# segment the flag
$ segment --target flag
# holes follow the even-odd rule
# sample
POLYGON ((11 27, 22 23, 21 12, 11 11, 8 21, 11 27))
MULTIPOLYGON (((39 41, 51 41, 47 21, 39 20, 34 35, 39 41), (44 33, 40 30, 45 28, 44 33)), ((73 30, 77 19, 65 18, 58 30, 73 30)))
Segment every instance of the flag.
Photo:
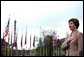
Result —
POLYGON ((41 39, 41 44, 44 45, 45 45, 45 40, 44 35, 41 39))
POLYGON ((5 38, 8 34, 9 30, 9 26, 10 18, 9 19, 7 25, 5 29, 5 32, 3 34, 3 44, 5 47, 6 43, 5 38))
POLYGON ((31 34, 30 36, 30 49, 31 47, 31 34))
POLYGON ((18 36, 18 31, 16 34, 16 43, 15 47, 17 48, 17 42, 18 44, 17 40, 18 36))
POLYGON ((27 29, 26 31, 25 41, 25 45, 26 45, 27 39, 27 29))
POLYGON ((22 34, 21 41, 21 46, 22 48, 22 44, 23 36, 22 34))
POLYGON ((3 32, 3 36, 2 45, 5 46, 6 44, 6 42, 4 38, 4 34, 3 32))
POLYGON ((8 21, 7 27, 6 25, 5 31, 3 35, 3 39, 6 39, 4 38, 8 35, 9 29, 10 18, 8 21))
POLYGON ((35 34, 34 36, 33 43, 33 47, 35 47, 35 34))
POLYGON ((57 40, 58 42, 57 36, 55 37, 54 35, 52 38, 52 46, 55 47, 57 46, 57 40))
POLYGON ((13 45, 12 43, 12 47, 16 47, 17 50, 17 41, 18 35, 16 33, 16 40, 15 38, 13 45))
POLYGON ((10 37, 10 32, 8 35, 8 43, 9 45, 10 37))
POLYGON ((43 36, 41 38, 41 45, 45 45, 45 41, 44 32, 43 30, 43 36))

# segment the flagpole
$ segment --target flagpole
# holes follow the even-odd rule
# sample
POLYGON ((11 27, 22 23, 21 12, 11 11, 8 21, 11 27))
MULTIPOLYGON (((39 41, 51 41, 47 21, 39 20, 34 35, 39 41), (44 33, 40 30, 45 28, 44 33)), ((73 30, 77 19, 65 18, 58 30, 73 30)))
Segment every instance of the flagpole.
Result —
MULTIPOLYGON (((9 45, 10 37, 10 31, 8 34, 8 44, 7 48, 8 52, 8 57, 10 54, 10 43, 9 45)), ((10 18, 10 13, 9 15, 9 20, 10 18)))
MULTIPOLYGON (((34 34, 33 43, 33 47, 35 48, 35 35, 34 34)), ((34 49, 33 48, 34 52, 35 52, 35 49, 34 49)), ((35 55, 35 53, 33 54, 35 55)))
POLYGON ((12 32, 11 34, 11 57, 12 55, 12 32))
POLYGON ((41 38, 40 40, 40 57, 41 55, 41 38))
POLYGON ((42 43, 43 47, 42 45, 43 49, 42 47, 43 51, 43 57, 44 55, 44 47, 45 43, 44 40, 45 42, 44 35, 44 31, 41 33, 43 34, 42 39, 43 37, 42 43))
MULTIPOLYGON (((8 57, 10 53, 10 43, 9 45, 10 37, 10 31, 8 34, 8 57)), ((9 15, 9 20, 10 18, 10 13, 9 15)))
MULTIPOLYGON (((9 47, 8 49, 9 43, 9 30, 8 32, 8 45, 6 45, 6 56, 8 56, 9 52, 8 54, 9 51, 9 47)), ((10 16, 9 19, 10 21, 10 16)), ((7 26, 9 26, 8 24, 7 26)))
POLYGON ((5 49, 5 57, 6 55, 6 42, 4 36, 4 32, 3 34, 3 45, 5 49))
POLYGON ((22 48, 21 52, 22 50, 21 54, 23 57, 23 46, 22 48))
POLYGON ((16 47, 15 45, 16 49, 16 56, 18 56, 18 53, 17 44, 18 32, 16 34, 16 47))
MULTIPOLYGON (((44 51, 43 51, 43 55, 44 55, 44 51)), ((44 49, 43 49, 44 50, 44 49)))
MULTIPOLYGON (((17 41, 16 36, 16 20, 14 20, 14 39, 15 45, 17 41)), ((14 46, 16 47, 16 51, 17 49, 16 45, 14 46)), ((16 57, 17 55, 17 51, 16 52, 16 57)))
POLYGON ((34 57, 35 55, 35 48, 34 50, 34 57))
POLYGON ((21 49, 21 54, 22 56, 23 46, 22 42, 23 38, 23 33, 22 31, 21 41, 21 45, 22 51, 21 49))
MULTIPOLYGON (((31 48, 31 33, 30 35, 30 50, 31 48)), ((30 54, 31 56, 31 51, 30 54)))
POLYGON ((7 51, 7 56, 9 56, 9 40, 10 34, 8 32, 8 40, 7 51))
POLYGON ((26 51, 25 56, 27 56, 27 44, 26 46, 25 53, 26 51))
POLYGON ((47 45, 46 47, 46 57, 47 55, 47 45))
POLYGON ((5 29, 5 31, 3 35, 4 46, 6 47, 6 57, 7 55, 7 48, 5 38, 8 34, 9 33, 9 29, 10 17, 9 18, 7 25, 5 29))
POLYGON ((7 43, 6 45, 6 57, 7 55, 7 43))
MULTIPOLYGON (((40 57, 41 55, 41 39, 40 40, 40 57)), ((40 29, 41 31, 39 32, 43 31, 42 30, 42 27, 40 25, 40 29)), ((40 34, 40 38, 41 36, 41 32, 40 34)))
POLYGON ((34 50, 34 57, 35 55, 35 48, 34 50))
MULTIPOLYGON (((27 54, 26 52, 27 56, 29 55, 27 54)), ((27 49, 27 51, 28 51, 28 50, 27 49)))
MULTIPOLYGON (((27 41, 27 26, 26 28, 25 39, 25 46, 27 41)), ((26 53, 27 46, 26 46, 25 51, 26 52, 25 55, 26 56, 27 51, 26 53)))
MULTIPOLYGON (((21 56, 22 56, 22 49, 21 49, 21 56)), ((21 47, 22 48, 22 47, 21 47)))
POLYGON ((2 48, 4 51, 5 48, 5 57, 6 55, 6 42, 4 38, 4 32, 3 34, 3 44, 2 48), (4 46, 4 49, 3 48, 4 46))

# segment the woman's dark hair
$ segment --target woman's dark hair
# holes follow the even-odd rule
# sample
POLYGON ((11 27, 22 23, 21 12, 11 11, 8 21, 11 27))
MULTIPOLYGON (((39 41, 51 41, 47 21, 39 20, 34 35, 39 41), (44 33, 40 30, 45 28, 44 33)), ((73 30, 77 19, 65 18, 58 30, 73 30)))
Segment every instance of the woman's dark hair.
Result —
POLYGON ((77 30, 79 26, 79 20, 76 18, 71 18, 68 22, 70 23, 72 21, 76 27, 77 30))

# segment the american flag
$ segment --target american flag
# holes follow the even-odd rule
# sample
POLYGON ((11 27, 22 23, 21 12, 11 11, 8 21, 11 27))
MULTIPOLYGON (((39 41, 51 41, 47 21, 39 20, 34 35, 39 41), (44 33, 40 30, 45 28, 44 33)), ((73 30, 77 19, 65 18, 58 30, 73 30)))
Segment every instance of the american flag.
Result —
POLYGON ((45 45, 45 40, 44 35, 41 39, 42 46, 43 45, 45 45))
POLYGON ((7 27, 6 25, 5 31, 3 35, 3 39, 4 38, 8 35, 9 30, 9 26, 10 18, 8 21, 7 27))

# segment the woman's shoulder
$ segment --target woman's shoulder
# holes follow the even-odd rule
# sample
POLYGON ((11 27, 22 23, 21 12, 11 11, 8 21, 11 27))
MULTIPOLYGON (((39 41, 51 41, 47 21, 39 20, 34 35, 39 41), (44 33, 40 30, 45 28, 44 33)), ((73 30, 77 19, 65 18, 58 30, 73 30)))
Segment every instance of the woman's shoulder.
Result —
POLYGON ((79 35, 83 35, 83 33, 79 31, 78 32, 77 34, 79 35))
POLYGON ((79 31, 75 34, 79 37, 83 37, 83 33, 79 31))

